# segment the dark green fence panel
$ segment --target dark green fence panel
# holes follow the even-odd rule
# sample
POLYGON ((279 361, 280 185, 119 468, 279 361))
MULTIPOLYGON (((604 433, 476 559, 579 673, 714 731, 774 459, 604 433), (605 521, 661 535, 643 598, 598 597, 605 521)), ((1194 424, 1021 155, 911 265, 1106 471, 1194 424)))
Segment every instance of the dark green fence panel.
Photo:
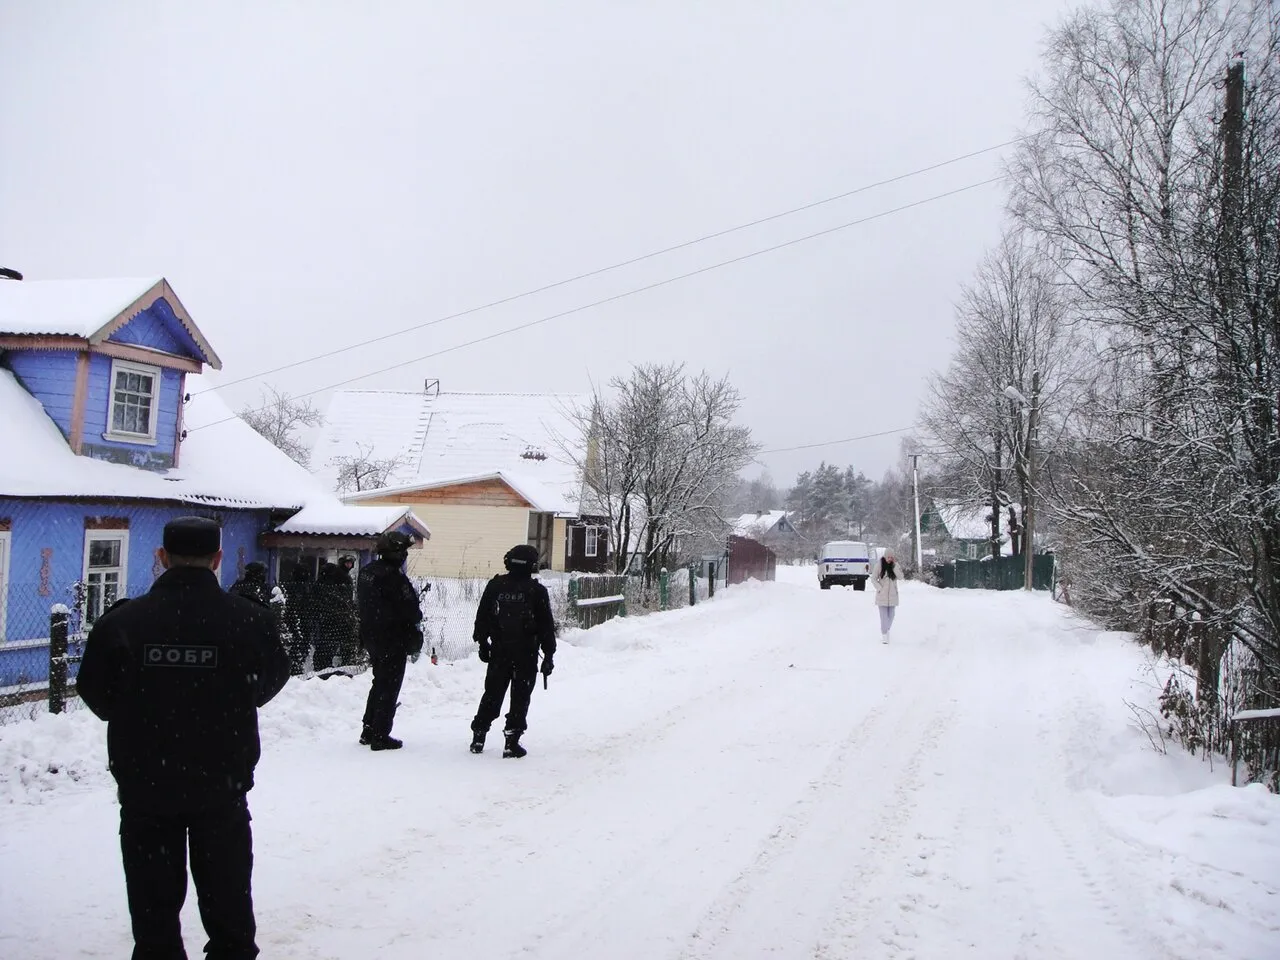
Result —
MULTIPOLYGON (((1022 589, 1025 581, 1025 561, 1023 557, 1002 557, 996 560, 957 560, 952 565, 954 569, 950 577, 944 577, 944 585, 973 589, 1004 590, 1022 589)), ((1055 574, 1055 558, 1053 554, 1039 554, 1034 557, 1032 577, 1033 588, 1039 590, 1052 590, 1055 574)))

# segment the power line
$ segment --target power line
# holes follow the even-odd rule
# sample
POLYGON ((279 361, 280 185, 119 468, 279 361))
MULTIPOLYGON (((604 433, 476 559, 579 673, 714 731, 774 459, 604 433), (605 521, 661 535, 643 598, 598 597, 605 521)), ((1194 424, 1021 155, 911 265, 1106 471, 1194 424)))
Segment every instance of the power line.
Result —
MULTIPOLYGON (((595 301, 536 319, 449 347, 412 358, 294 395, 298 399, 304 398, 410 365, 493 340, 636 295, 783 249, 946 198, 1002 181, 1005 177, 999 176, 948 191, 920 200, 838 225, 641 286, 595 301)), ((234 416, 214 421, 191 430, 202 429, 234 420, 234 416)))
POLYGON ((864 192, 895 183, 1019 143, 1029 138, 1019 137, 834 195, 714 232, 606 266, 588 271, 447 315, 354 343, 240 378, 219 383, 200 391, 196 395, 229 387, 339 355, 353 349, 381 342, 447 322, 636 264, 844 199, 864 192))
POLYGON ((886 436, 910 431, 915 427, 904 427, 873 433, 840 439, 807 444, 783 448, 777 448, 759 451, 758 456, 777 453, 791 452, 819 448, 886 436))

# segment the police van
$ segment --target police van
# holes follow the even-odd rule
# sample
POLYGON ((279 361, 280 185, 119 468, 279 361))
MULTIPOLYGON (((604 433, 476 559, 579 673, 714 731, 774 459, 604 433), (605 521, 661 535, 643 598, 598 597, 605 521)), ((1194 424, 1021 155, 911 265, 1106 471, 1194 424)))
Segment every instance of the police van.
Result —
POLYGON ((818 562, 818 578, 821 589, 829 589, 832 584, 851 585, 856 590, 863 590, 871 573, 871 552, 868 543, 849 541, 833 541, 825 544, 818 562))

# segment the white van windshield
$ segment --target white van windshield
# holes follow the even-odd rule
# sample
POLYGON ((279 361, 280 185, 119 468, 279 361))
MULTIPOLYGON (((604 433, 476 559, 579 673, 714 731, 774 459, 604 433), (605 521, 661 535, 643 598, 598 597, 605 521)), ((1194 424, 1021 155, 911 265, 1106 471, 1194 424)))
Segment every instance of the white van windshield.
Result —
POLYGON ((869 561, 869 551, 866 543, 856 542, 839 541, 826 544, 823 549, 823 562, 837 562, 844 561, 865 562, 869 561))

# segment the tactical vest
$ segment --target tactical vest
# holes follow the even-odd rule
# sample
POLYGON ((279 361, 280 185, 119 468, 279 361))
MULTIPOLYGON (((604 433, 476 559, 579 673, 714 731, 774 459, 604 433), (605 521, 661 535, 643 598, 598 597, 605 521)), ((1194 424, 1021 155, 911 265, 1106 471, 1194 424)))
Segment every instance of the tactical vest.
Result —
POLYGON ((499 627, 501 641, 509 644, 526 643, 536 640, 536 625, 532 604, 531 581, 508 583, 501 586, 497 593, 497 620, 499 627))

